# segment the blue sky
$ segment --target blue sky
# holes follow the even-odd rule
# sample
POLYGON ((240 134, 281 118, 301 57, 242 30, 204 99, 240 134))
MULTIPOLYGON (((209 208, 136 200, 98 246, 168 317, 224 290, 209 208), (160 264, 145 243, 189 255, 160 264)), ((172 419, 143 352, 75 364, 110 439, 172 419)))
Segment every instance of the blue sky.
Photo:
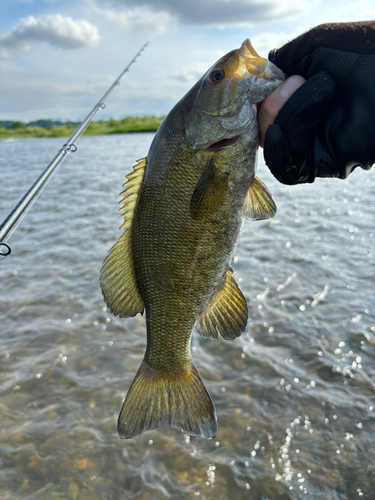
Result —
POLYGON ((127 115, 166 114, 203 73, 222 55, 241 44, 245 38, 250 38, 256 50, 263 55, 312 27, 325 22, 368 20, 375 18, 375 3, 371 0, 233 0, 0 0, 0 120, 18 120, 27 121, 43 118, 80 120, 86 115, 146 40, 150 45, 125 76, 122 83, 108 99, 106 109, 96 116, 106 119, 110 117, 121 118, 127 115))

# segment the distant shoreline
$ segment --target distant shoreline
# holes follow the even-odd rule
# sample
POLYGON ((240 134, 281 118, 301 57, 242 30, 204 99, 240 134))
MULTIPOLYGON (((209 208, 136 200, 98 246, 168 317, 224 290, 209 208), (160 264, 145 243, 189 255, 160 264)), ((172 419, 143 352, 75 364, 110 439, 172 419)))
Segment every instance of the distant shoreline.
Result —
MULTIPOLYGON (((141 117, 133 117, 129 116, 119 120, 110 119, 106 121, 91 122, 84 135, 97 135, 119 133, 150 132, 156 132, 164 117, 149 116, 141 117)), ((55 125, 56 122, 43 120, 43 126, 31 124, 26 124, 22 122, 11 122, 10 126, 5 126, 0 124, 0 138, 21 138, 44 137, 70 137, 77 127, 77 124, 70 123, 55 125)))

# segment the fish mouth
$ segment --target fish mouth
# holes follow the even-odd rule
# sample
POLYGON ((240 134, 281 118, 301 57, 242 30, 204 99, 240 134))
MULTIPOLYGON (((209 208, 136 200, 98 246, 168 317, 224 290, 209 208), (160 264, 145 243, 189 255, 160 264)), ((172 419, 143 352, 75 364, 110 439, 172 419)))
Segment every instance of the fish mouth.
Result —
POLYGON ((226 147, 230 146, 234 144, 239 140, 240 136, 241 135, 238 135, 231 138, 223 139, 222 139, 212 144, 206 148, 206 151, 215 152, 216 152, 226 147))

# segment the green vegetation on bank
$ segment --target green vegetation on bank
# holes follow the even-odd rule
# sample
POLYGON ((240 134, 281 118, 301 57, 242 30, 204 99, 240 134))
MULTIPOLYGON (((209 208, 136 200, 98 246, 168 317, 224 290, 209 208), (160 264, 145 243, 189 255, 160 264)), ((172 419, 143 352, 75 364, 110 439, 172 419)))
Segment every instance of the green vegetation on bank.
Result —
MULTIPOLYGON (((46 125, 42 126, 38 126, 33 123, 26 124, 20 121, 12 122, 0 122, 0 138, 44 137, 70 137, 79 124, 70 123, 55 125, 56 122, 45 120, 46 125)), ((155 132, 162 121, 163 117, 149 116, 143 117, 126 117, 120 120, 109 119, 107 122, 102 120, 91 123, 83 135, 97 135, 115 133, 148 132, 155 132)))

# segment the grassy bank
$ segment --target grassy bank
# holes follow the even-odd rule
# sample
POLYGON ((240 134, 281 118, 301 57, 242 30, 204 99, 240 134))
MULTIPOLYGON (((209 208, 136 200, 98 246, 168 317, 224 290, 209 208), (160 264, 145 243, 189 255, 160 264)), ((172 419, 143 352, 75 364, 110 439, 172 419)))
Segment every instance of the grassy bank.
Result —
MULTIPOLYGON (((154 132, 158 129, 163 117, 150 116, 144 117, 126 117, 121 120, 116 120, 112 119, 105 121, 92 122, 85 132, 85 135, 97 135, 115 133, 150 132, 154 132)), ((0 125, 0 138, 46 137, 69 137, 78 126, 69 124, 57 126, 43 127, 26 124, 19 122, 14 122, 10 128, 0 125)))

